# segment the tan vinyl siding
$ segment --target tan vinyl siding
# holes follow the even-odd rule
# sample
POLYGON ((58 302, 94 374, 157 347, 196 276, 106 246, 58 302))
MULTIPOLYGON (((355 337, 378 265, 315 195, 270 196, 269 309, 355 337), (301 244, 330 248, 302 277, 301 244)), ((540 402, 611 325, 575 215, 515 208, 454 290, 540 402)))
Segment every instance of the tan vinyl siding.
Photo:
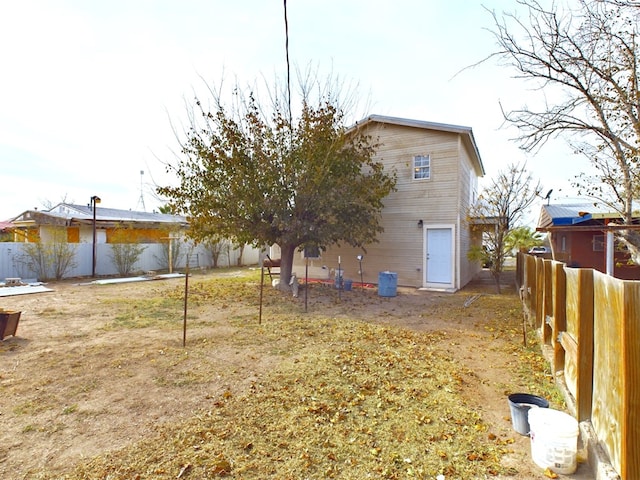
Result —
POLYGON ((396 171, 398 176, 397 191, 390 194, 385 201, 385 213, 393 215, 403 215, 408 218, 422 219, 431 223, 456 222, 458 186, 458 135, 446 132, 427 131, 420 129, 389 125, 382 125, 371 132, 382 144, 377 158, 384 163, 387 170, 396 171), (413 159, 414 155, 430 155, 431 165, 430 179, 413 180, 413 159))
POLYGON ((469 211, 471 195, 471 174, 475 175, 475 170, 467 150, 464 147, 461 141, 461 153, 459 187, 460 191, 460 229, 459 246, 461 258, 460 259, 460 277, 461 285, 465 285, 481 270, 481 266, 479 262, 470 262, 467 258, 467 253, 472 246, 481 244, 481 236, 472 234, 468 221, 467 212, 469 211))
MULTIPOLYGON (((376 159, 384 164, 387 171, 395 171, 397 175, 397 190, 384 199, 382 218, 383 233, 378 236, 378 243, 367 245, 365 251, 348 247, 332 247, 322 254, 322 258, 309 261, 309 276, 334 279, 340 256, 344 277, 356 283, 360 282, 359 265, 356 257, 359 253, 364 255, 362 276, 365 283, 378 284, 379 272, 390 271, 398 273, 398 286, 422 287, 424 282, 424 229, 417 224, 421 219, 425 225, 450 225, 453 229, 455 247, 453 253, 456 267, 452 273, 454 286, 463 286, 473 277, 475 266, 466 261, 466 253, 473 240, 468 231, 466 217, 470 194, 470 171, 478 170, 471 159, 474 152, 469 152, 459 133, 388 123, 373 122, 367 125, 367 133, 380 143, 376 159), (413 176, 413 160, 415 155, 430 155, 430 178, 415 180, 413 176)), ((305 276, 304 260, 297 254, 294 263, 294 271, 300 277, 305 276)))

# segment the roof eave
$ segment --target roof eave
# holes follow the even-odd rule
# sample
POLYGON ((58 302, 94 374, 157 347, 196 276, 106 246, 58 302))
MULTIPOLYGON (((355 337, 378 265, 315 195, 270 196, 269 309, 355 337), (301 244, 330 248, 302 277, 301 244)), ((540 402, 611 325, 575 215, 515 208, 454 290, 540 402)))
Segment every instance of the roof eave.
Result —
POLYGON ((434 130, 460 134, 469 142, 469 146, 475 156, 482 176, 486 174, 476 141, 471 127, 470 127, 418 120, 372 114, 348 128, 347 132, 353 131, 370 123, 385 123, 395 125, 417 128, 434 130))

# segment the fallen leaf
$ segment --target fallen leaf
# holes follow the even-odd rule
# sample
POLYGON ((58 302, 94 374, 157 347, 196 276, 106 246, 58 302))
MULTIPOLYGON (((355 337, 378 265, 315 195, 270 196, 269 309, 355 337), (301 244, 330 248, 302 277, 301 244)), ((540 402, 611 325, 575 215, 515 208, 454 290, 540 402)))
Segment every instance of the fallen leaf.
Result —
POLYGON ((189 464, 187 464, 182 467, 179 473, 176 478, 178 479, 182 478, 191 468, 191 465, 189 464))

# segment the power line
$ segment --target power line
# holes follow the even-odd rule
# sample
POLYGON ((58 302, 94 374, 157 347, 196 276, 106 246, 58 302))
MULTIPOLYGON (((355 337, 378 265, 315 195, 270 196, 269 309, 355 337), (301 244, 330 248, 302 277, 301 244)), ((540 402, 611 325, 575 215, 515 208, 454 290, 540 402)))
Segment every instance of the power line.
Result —
POLYGON ((285 46, 286 54, 287 76, 287 91, 288 109, 290 125, 292 125, 291 99, 290 76, 289 44, 288 22, 287 15, 287 0, 284 0, 284 12, 285 34, 285 46))

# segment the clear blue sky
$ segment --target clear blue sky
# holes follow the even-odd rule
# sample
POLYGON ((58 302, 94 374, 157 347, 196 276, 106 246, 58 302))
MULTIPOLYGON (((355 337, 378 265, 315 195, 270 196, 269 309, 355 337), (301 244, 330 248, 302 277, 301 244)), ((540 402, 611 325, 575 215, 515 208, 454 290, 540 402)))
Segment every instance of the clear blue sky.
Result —
MULTIPOLYGON (((32 208, 65 201, 86 204, 92 195, 100 196, 104 207, 142 210, 141 195, 147 212, 159 206, 152 193, 154 183, 168 183, 162 162, 171 159, 178 146, 169 121, 184 122, 186 115, 185 101, 192 102, 194 91, 203 92, 203 81, 247 84, 286 76, 283 0, 120 0, 98 1, 72 0, 23 0, 0 5, 0 48, 3 68, 0 78, 0 221, 32 208)), ((482 5, 499 13, 517 6, 512 0, 349 0, 288 0, 290 58, 294 67, 314 64, 322 77, 331 73, 358 87, 359 95, 368 108, 362 112, 410 118, 472 127, 489 178, 512 162, 527 160, 530 171, 543 182, 544 191, 554 187, 554 200, 570 194, 568 181, 582 164, 560 143, 548 146, 534 156, 523 154, 511 140, 515 132, 501 128, 500 101, 510 109, 524 105, 531 87, 511 78, 513 72, 490 62, 456 75, 462 69, 485 58, 497 48, 491 32, 492 18, 482 5)), ((532 215, 537 218, 537 204, 532 215)))

